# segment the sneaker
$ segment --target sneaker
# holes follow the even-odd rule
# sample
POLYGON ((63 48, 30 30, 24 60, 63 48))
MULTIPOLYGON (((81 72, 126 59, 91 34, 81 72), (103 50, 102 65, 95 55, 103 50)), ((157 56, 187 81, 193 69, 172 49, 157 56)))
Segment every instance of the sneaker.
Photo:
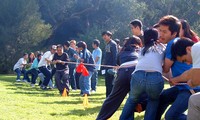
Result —
POLYGON ((22 80, 18 79, 17 78, 16 82, 20 82, 22 80))
POLYGON ((94 90, 92 90, 91 93, 96 93, 96 91, 94 90))
POLYGON ((34 86, 35 88, 35 84, 31 84, 32 89, 34 86))
POLYGON ((44 86, 39 87, 43 90, 47 90, 47 88, 48 87, 44 86))
POLYGON ((29 82, 27 80, 23 79, 22 81, 26 83, 29 82))
POLYGON ((71 91, 76 91, 76 89, 72 89, 71 91))

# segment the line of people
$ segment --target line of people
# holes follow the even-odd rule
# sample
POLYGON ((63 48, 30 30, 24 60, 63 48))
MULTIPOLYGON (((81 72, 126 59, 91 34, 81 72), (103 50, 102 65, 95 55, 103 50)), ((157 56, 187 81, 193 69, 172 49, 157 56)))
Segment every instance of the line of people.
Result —
MULTIPOLYGON (((122 120, 134 120, 134 112, 140 112, 145 110, 144 120, 160 120, 165 111, 165 120, 186 120, 187 116, 183 113, 188 109, 188 102, 191 95, 190 89, 192 89, 196 92, 200 92, 200 88, 195 83, 195 88, 192 88, 186 84, 177 84, 179 81, 184 82, 183 78, 179 78, 184 72, 192 68, 192 64, 186 64, 187 60, 187 56, 184 60, 175 59, 173 58, 179 55, 173 53, 182 53, 181 49, 176 49, 175 51, 171 49, 177 41, 188 39, 192 42, 198 42, 199 38, 195 32, 191 30, 187 20, 179 20, 176 16, 168 15, 161 18, 158 23, 153 26, 153 28, 148 29, 143 32, 142 28, 143 26, 141 21, 137 19, 130 22, 130 25, 133 36, 124 39, 122 48, 117 44, 118 40, 112 40, 112 34, 109 30, 102 33, 102 37, 106 44, 103 65, 120 66, 115 68, 105 67, 102 68, 105 74, 106 98, 96 119, 99 120, 105 120, 111 117, 119 107, 126 96, 129 92, 129 96, 122 111, 122 113, 119 119, 122 120), (164 87, 163 73, 167 73, 170 82, 173 86, 167 89, 163 89, 164 87), (115 69, 118 69, 116 74, 115 69)), ((52 46, 50 51, 48 51, 43 55, 38 63, 38 70, 45 76, 41 86, 43 90, 47 89, 47 86, 51 80, 53 75, 47 67, 51 63, 55 64, 55 68, 51 71, 55 71, 55 81, 60 93, 62 93, 65 87, 69 91, 69 84, 71 84, 72 91, 78 88, 81 90, 80 94, 82 95, 86 94, 91 95, 91 89, 95 92, 98 79, 98 72, 100 69, 102 53, 99 47, 100 42, 98 40, 94 40, 92 45, 94 49, 92 53, 87 49, 87 45, 83 40, 77 43, 74 41, 66 42, 64 45, 52 46), (81 62, 97 65, 95 66, 85 65, 90 75, 86 76, 75 72, 76 65, 81 62), (67 61, 78 63, 76 64, 66 64, 67 61), (78 81, 74 80, 78 77, 78 81), (62 51, 66 50, 66 53, 62 51)), ((28 73, 22 68, 27 64, 26 60, 28 56, 25 54, 15 65, 14 69, 17 74, 17 81, 19 81, 20 72, 25 74, 24 80, 28 76, 24 73, 28 73)), ((184 47, 183 43, 180 47, 184 47)), ((192 119, 190 116, 188 119, 192 119)))
POLYGON ((30 82, 32 87, 34 87, 36 82, 37 77, 39 76, 41 81, 40 80, 39 86, 40 84, 42 90, 46 90, 54 88, 53 87, 53 76, 55 76, 55 85, 58 89, 61 95, 65 88, 67 89, 67 93, 69 93, 70 89, 70 85, 71 85, 72 91, 79 89, 81 90, 81 95, 87 94, 90 95, 92 91, 93 93, 96 92, 98 80, 98 71, 100 70, 100 66, 102 57, 102 52, 100 48, 99 47, 100 43, 99 40, 95 39, 92 44, 92 45, 94 49, 92 53, 87 49, 87 44, 83 41, 81 41, 76 44, 76 40, 67 41, 63 46, 59 44, 60 45, 52 45, 50 49, 51 50, 46 52, 42 55, 40 52, 35 59, 34 57, 31 63, 29 59, 28 60, 29 56, 32 56, 32 52, 31 55, 25 54, 18 61, 14 66, 13 70, 17 73, 17 76, 16 81, 19 82, 21 81, 20 78, 21 73, 23 73, 23 81, 28 82, 30 82), (80 73, 76 73, 76 67, 80 62, 92 64, 95 64, 92 66, 87 66, 86 64, 86 67, 89 72, 89 76, 84 76, 80 73), (27 70, 26 71, 26 67, 31 65, 31 67, 27 70), (74 62, 71 64, 67 64, 67 62, 74 62), (31 76, 31 81, 29 77, 29 76, 31 76), (29 62, 30 63, 27 63, 27 59, 29 62))
MULTIPOLYGON (((142 39, 142 43, 143 47, 140 48, 139 53, 136 49, 131 52, 133 53, 138 52, 137 58, 125 62, 126 67, 118 69, 116 78, 114 82, 114 86, 110 94, 105 100, 99 113, 96 119, 99 120, 106 120, 110 118, 115 112, 119 107, 128 92, 129 92, 129 96, 122 111, 122 113, 119 119, 122 120, 134 120, 134 112, 140 112, 145 110, 144 120, 160 120, 165 111, 165 120, 187 120, 187 115, 183 113, 188 109, 188 103, 189 99, 192 94, 191 89, 196 92, 200 92, 199 82, 195 84, 191 85, 186 84, 180 84, 177 82, 184 82, 190 78, 192 78, 190 73, 189 77, 182 75, 186 70, 191 70, 192 67, 191 56, 189 64, 186 64, 188 56, 183 56, 182 60, 176 60, 183 54, 187 54, 181 50, 186 49, 184 44, 180 44, 179 47, 172 51, 171 47, 178 41, 183 41, 188 38, 191 43, 199 42, 199 38, 195 32, 191 30, 189 25, 186 20, 179 20, 176 16, 168 15, 161 18, 157 24, 153 26, 154 28, 149 29, 144 32, 144 34, 137 34, 142 32, 142 22, 138 20, 133 20, 130 24, 133 35, 140 36, 142 39), (164 82, 162 74, 166 73, 170 74, 170 70, 173 75, 169 75, 169 80, 172 86, 168 89, 164 89, 164 82), (137 61, 138 60, 137 64, 135 66, 133 61, 137 61), (177 59, 173 59, 173 56, 178 56, 177 59), (178 76, 182 76, 181 80, 178 76), (132 23, 137 23, 136 26, 132 23), (178 53, 182 53, 181 55, 178 53)), ((197 99, 198 93, 191 98, 188 119, 191 120, 198 120, 200 112, 198 109, 199 103, 197 99)), ((122 50, 119 55, 120 56, 126 55, 123 50, 129 45, 133 50, 136 46, 140 46, 137 44, 127 44, 128 45, 123 46, 122 50)), ((131 41, 136 41, 136 38, 131 41)), ((130 57, 130 54, 125 57, 130 57)), ((193 44, 188 44, 191 46, 193 44)))

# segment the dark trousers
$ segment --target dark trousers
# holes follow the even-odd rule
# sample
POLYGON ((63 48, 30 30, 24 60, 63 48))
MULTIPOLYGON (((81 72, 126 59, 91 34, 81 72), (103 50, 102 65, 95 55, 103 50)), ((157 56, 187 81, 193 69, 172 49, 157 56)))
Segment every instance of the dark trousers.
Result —
POLYGON ((109 96, 111 92, 113 87, 114 75, 109 74, 107 71, 107 69, 105 75, 105 79, 106 93, 106 97, 108 97, 109 96))
POLYGON ((77 89, 77 84, 75 78, 75 66, 69 66, 69 81, 72 89, 77 89))
MULTIPOLYGON (((188 109, 188 104, 189 98, 191 95, 190 91, 186 89, 185 90, 181 90, 176 86, 169 88, 163 91, 160 96, 160 100, 157 112, 156 120, 160 120, 162 115, 170 104, 171 106, 167 111, 164 118, 166 119, 164 120, 186 120, 187 116, 183 113, 188 109)), ((199 92, 199 90, 195 90, 195 92, 199 92)))
MULTIPOLYGON (((79 79, 82 73, 77 73, 76 71, 75 76, 76 83, 79 83, 79 79)), ((79 84, 75 84, 77 85, 77 89, 80 89, 79 84)))
POLYGON ((47 86, 51 78, 51 73, 47 67, 43 66, 41 67, 39 67, 40 72, 43 73, 44 77, 45 76, 44 80, 42 84, 43 86, 47 86))
POLYGON ((26 77, 28 82, 30 82, 29 73, 31 76, 31 84, 35 84, 36 82, 36 80, 38 76, 38 71, 34 68, 29 70, 26 72, 26 77))
POLYGON ((55 81, 58 89, 61 95, 65 87, 66 88, 68 92, 69 90, 69 75, 67 71, 69 70, 64 70, 62 71, 56 71, 55 74, 55 81))
POLYGON ((114 80, 114 85, 112 91, 109 96, 108 96, 104 102, 96 120, 105 120, 111 117, 120 106, 127 94, 130 91, 130 87, 131 75, 135 68, 133 67, 131 68, 123 68, 119 69, 117 73, 117 77, 115 81, 114 80))

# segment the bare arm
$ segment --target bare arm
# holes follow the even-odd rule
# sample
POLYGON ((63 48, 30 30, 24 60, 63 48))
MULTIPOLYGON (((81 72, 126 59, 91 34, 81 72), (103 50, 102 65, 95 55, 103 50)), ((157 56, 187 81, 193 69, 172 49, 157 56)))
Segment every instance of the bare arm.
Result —
POLYGON ((191 69, 190 76, 188 76, 192 78, 190 80, 189 78, 188 84, 189 86, 194 87, 199 86, 200 84, 200 69, 191 69))
POLYGON ((97 56, 95 59, 95 63, 101 58, 97 56))
POLYGON ((174 61, 171 60, 167 58, 165 58, 163 67, 163 71, 164 73, 168 73, 169 72, 171 67, 174 62, 174 61))

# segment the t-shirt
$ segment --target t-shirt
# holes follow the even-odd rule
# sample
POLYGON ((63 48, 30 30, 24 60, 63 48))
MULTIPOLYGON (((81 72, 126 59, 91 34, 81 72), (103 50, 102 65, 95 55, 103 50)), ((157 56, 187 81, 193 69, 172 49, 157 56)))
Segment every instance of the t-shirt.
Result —
MULTIPOLYGON (((184 72, 192 68, 192 65, 188 65, 188 64, 177 61, 174 61, 174 62, 171 68, 172 73, 173 77, 176 77, 180 75, 184 72)), ((180 38, 176 38, 174 39, 169 42, 168 43, 166 49, 166 53, 165 58, 167 58, 171 60, 172 57, 171 52, 171 47, 174 41, 178 40, 180 38)))
POLYGON ((192 60, 193 64, 193 68, 200 68, 200 42, 195 43, 192 47, 191 52, 192 59, 193 61, 192 60))
POLYGON ((50 53, 52 52, 48 51, 46 52, 45 52, 40 61, 38 64, 38 67, 47 66, 48 66, 47 61, 44 59, 52 60, 53 59, 53 55, 55 55, 50 53))
POLYGON ((164 56, 165 46, 162 44, 157 44, 157 45, 150 48, 149 48, 148 52, 144 53, 146 54, 144 55, 143 56, 141 52, 138 59, 138 62, 136 66, 135 71, 141 70, 150 71, 156 71, 161 73, 162 75, 162 67, 164 56))
POLYGON ((27 62, 24 58, 20 58, 16 64, 14 66, 13 70, 16 70, 18 68, 22 69, 24 67, 23 64, 27 64, 27 62))
POLYGON ((37 69, 38 67, 38 60, 39 62, 38 58, 35 58, 31 66, 31 69, 34 69, 32 68, 37 69))
POLYGON ((95 63, 96 65, 96 70, 100 70, 101 61, 102 57, 102 52, 100 48, 99 47, 95 49, 94 49, 92 53, 93 58, 94 60, 98 57, 99 58, 97 62, 95 63))
MULTIPOLYGON (((66 63, 67 59, 69 59, 68 54, 67 53, 63 53, 60 57, 57 53, 55 53, 53 59, 54 60, 58 60, 65 61, 66 63)), ((58 63, 56 63, 56 70, 61 70, 68 69, 68 67, 67 63, 63 65, 64 64, 58 63)))

